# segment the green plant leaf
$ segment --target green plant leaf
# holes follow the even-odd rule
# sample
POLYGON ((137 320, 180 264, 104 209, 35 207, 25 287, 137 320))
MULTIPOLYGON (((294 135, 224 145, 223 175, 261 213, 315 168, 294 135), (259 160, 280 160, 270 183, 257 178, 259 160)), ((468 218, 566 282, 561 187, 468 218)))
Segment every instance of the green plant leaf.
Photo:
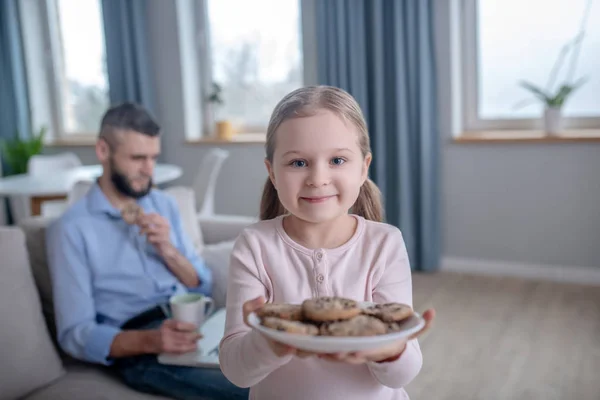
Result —
POLYGON ((568 85, 562 85, 557 93, 551 100, 552 106, 562 107, 566 99, 572 91, 572 87, 568 85))
POLYGON ((589 77, 583 77, 579 79, 571 85, 573 87, 572 91, 574 91, 580 87, 587 82, 588 78, 589 77))
POLYGON ((563 84, 559 89, 557 93, 553 97, 549 99, 548 105, 558 107, 562 107, 566 101, 573 93, 576 90, 586 82, 588 78, 581 78, 573 84, 563 84))
POLYGON ((535 96, 546 102, 548 101, 549 97, 544 91, 537 86, 533 84, 526 81, 521 81, 519 85, 533 93, 535 96))
POLYGON ((31 156, 41 153, 43 149, 44 139, 46 131, 46 127, 42 127, 37 134, 33 134, 31 138, 26 139, 22 139, 17 131, 17 133, 15 138, 0 142, 0 149, 2 153, 2 156, 8 167, 6 174, 7 175, 27 173, 27 165, 31 156))
POLYGON ((212 92, 208 97, 208 101, 212 103, 214 103, 220 105, 224 104, 224 101, 222 97, 222 90, 221 86, 217 83, 213 81, 212 88, 213 86, 213 90, 212 92))

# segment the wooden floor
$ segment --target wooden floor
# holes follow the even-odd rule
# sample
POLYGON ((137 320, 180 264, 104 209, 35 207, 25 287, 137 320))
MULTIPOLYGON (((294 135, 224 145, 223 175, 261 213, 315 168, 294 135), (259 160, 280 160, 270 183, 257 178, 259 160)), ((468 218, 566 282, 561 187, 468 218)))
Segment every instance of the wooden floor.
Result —
POLYGON ((584 286, 507 278, 485 277, 443 272, 431 274, 413 273, 413 294, 415 310, 420 311, 433 306, 437 312, 435 326, 420 341, 424 357, 424 365, 420 374, 406 389, 413 400, 600 400, 600 286, 584 286))

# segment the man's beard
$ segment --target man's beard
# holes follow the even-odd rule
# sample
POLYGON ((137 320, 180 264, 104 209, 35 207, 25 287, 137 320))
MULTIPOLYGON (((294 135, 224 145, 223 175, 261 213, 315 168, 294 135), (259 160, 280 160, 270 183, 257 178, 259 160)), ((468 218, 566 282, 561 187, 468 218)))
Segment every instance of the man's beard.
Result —
POLYGON ((113 184, 117 191, 124 195, 132 198, 137 199, 141 198, 147 195, 151 190, 153 185, 152 178, 150 178, 148 185, 145 189, 139 191, 134 189, 131 185, 127 176, 119 171, 115 164, 113 158, 110 161, 111 176, 110 177, 113 184))

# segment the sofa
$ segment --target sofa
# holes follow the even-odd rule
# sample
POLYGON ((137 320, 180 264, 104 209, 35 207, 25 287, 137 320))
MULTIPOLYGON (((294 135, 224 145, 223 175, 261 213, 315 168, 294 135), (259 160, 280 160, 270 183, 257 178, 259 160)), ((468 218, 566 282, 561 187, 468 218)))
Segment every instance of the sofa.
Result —
MULTIPOLYGON (((63 352, 56 343, 51 282, 47 264, 45 246, 45 230, 52 218, 33 217, 21 222, 19 226, 0 227, 0 321, 2 327, 0 331, 0 400, 25 399, 29 400, 78 399, 94 400, 107 399, 159 399, 164 397, 150 395, 133 391, 123 384, 108 368, 75 360, 63 352)), ((193 196, 189 188, 175 188, 171 191, 175 196, 181 211, 184 227, 214 275, 213 297, 217 308, 224 307, 225 301, 229 258, 234 240, 242 229, 253 221, 246 218, 205 219, 200 221, 194 211, 193 196)))

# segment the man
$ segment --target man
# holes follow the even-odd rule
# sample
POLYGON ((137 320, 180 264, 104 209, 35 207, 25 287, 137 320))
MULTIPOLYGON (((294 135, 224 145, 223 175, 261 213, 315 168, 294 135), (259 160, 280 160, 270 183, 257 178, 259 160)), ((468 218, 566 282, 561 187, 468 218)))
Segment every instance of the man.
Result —
POLYGON ((248 399, 248 391, 234 386, 222 374, 220 370, 158 364, 157 355, 164 352, 181 353, 195 350, 198 337, 195 326, 168 319, 163 312, 170 296, 191 291, 211 295, 212 274, 197 254, 183 231, 179 213, 172 198, 153 188, 152 177, 156 160, 160 152, 160 127, 142 107, 128 103, 109 109, 103 117, 95 152, 103 168, 103 174, 84 197, 71 207, 49 227, 47 236, 49 264, 53 285, 58 340, 62 348, 73 357, 89 362, 112 366, 130 387, 138 390, 183 399, 248 399), (144 210, 133 222, 124 220, 122 210, 133 203, 144 210))

